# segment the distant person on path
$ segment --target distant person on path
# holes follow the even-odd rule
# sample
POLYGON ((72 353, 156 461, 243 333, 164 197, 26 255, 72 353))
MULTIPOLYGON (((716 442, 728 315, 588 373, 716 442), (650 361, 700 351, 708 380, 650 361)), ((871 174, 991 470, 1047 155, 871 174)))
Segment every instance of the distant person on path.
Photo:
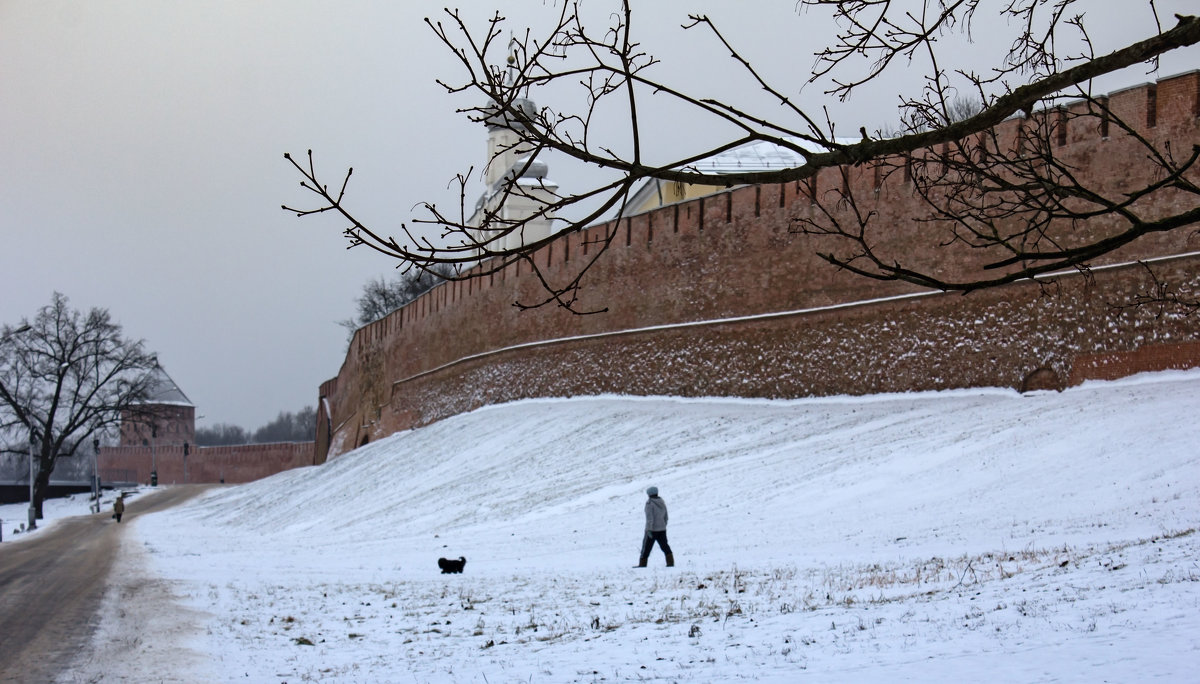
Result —
POLYGON ((123 498, 123 493, 114 501, 113 508, 113 516, 119 524, 125 509, 125 506, 123 498))
POLYGON ((645 507, 646 526, 638 566, 643 568, 647 566, 648 557, 656 541, 665 555, 667 567, 674 567, 673 555, 667 540, 666 530, 668 519, 668 511, 664 500, 658 496, 658 487, 652 486, 646 490, 648 497, 645 507))

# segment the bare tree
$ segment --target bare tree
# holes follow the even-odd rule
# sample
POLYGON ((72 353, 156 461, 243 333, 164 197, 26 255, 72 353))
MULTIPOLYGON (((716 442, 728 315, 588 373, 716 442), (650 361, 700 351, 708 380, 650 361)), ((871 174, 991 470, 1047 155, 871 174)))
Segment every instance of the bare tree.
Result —
POLYGON ((0 434, 7 453, 28 453, 32 442, 35 465, 33 504, 37 518, 42 518, 42 503, 58 459, 90 451, 92 438, 118 426, 123 411, 137 412, 149 392, 157 360, 145 351, 143 342, 124 339, 120 325, 113 322, 107 310, 94 308, 85 314, 69 307, 67 297, 55 292, 50 304, 42 308, 33 320, 16 327, 5 326, 0 333, 0 434))
POLYGON ((294 442, 313 441, 316 430, 316 415, 314 407, 308 406, 295 413, 287 412, 280 412, 276 418, 255 431, 253 437, 253 443, 294 442))
POLYGON ((657 60, 640 45, 633 30, 635 13, 626 1, 607 26, 586 25, 573 3, 564 3, 555 25, 540 38, 526 31, 511 39, 498 13, 476 33, 456 10, 428 24, 463 65, 465 79, 444 85, 451 93, 468 93, 482 104, 460 110, 472 120, 508 126, 528 161, 546 150, 612 172, 616 179, 568 193, 521 183, 523 172, 512 173, 499 191, 505 197, 549 197, 533 215, 513 219, 492 211, 473 223, 465 197, 470 172, 458 176, 460 205, 452 212, 427 202, 399 240, 359 222, 345 202, 349 172, 332 191, 320 178, 310 149, 306 164, 286 154, 319 202, 314 209, 285 208, 300 216, 331 212, 344 220, 347 239, 422 270, 444 263, 457 268, 451 279, 483 277, 521 261, 540 278, 547 297, 521 306, 556 304, 575 311, 581 279, 612 241, 615 228, 561 281, 553 281, 530 256, 562 234, 581 230, 607 215, 624 216, 634 186, 647 179, 722 186, 810 181, 825 169, 879 165, 882 179, 904 172, 929 211, 917 219, 930 247, 966 248, 965 268, 947 274, 923 258, 882 248, 873 220, 879 198, 849 186, 813 194, 813 216, 797 217, 797 231, 813 236, 820 256, 833 265, 870 278, 899 281, 942 290, 971 291, 1087 264, 1147 235, 1195 225, 1200 218, 1200 193, 1193 179, 1199 147, 1173 150, 1147 137, 1091 90, 1093 79, 1157 59, 1165 52, 1200 42, 1200 18, 1177 15, 1174 27, 1162 27, 1153 0, 1139 6, 1152 15, 1160 30, 1106 54, 1096 54, 1083 15, 1088 0, 1004 0, 986 5, 982 0, 798 0, 802 9, 827 8, 837 29, 829 43, 815 53, 810 82, 825 84, 828 96, 845 99, 867 84, 923 64, 925 84, 920 93, 900 98, 901 130, 896 136, 861 129, 850 139, 834 135, 835 125, 822 111, 806 111, 790 94, 768 82, 706 15, 691 15, 685 29, 706 31, 746 76, 778 103, 777 116, 762 117, 737 104, 696 96, 653 77, 657 60), (1057 153, 1064 126, 1093 126, 1137 141, 1139 162, 1153 167, 1135 187, 1107 188, 1085 181, 1075 162, 1057 153), (643 108, 667 100, 732 131, 723 142, 662 162, 645 145, 663 132, 643 129, 643 108), (1008 54, 984 71, 949 69, 954 55, 942 55, 944 36, 986 22, 989 32, 1000 26, 1016 26, 1008 54), (746 173, 703 173, 698 161, 748 143, 765 141, 796 153, 804 161, 790 168, 746 173), (584 88, 576 109, 529 108, 531 93, 574 84, 584 88), (603 139, 597 122, 614 104, 627 114, 627 146, 603 139), (550 216, 556 221, 556 234, 514 246, 506 237, 550 216), (1011 117, 1023 117, 1019 145, 999 138, 995 127, 1011 117), (438 243, 419 234, 429 224, 441 229, 438 243), (577 207, 591 207, 570 219, 561 218, 577 207), (964 95, 979 106, 961 110, 964 95), (1165 194, 1185 201, 1157 202, 1165 194))
POLYGON ((455 269, 445 264, 432 264, 428 269, 403 271, 390 280, 380 277, 368 281, 363 287, 363 291, 357 301, 357 313, 356 317, 339 321, 339 325, 347 329, 351 339, 358 328, 380 319, 414 300, 453 273, 455 269))
POLYGON ((208 427, 197 427, 195 431, 195 438, 197 446, 217 446, 240 445, 251 443, 250 436, 246 429, 238 425, 221 423, 208 427))
POLYGON ((237 425, 221 423, 208 427, 196 428, 195 437, 197 446, 218 446, 241 445, 256 443, 291 442, 313 441, 316 430, 316 412, 314 407, 307 406, 294 413, 282 410, 273 420, 251 432, 237 425))

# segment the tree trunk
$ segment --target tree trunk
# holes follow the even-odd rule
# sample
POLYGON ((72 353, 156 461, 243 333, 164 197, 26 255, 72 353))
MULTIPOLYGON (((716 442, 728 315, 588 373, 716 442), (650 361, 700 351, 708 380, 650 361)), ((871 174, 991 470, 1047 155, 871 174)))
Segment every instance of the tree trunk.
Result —
POLYGON ((33 503, 35 510, 35 515, 37 520, 43 519, 43 503, 48 491, 49 481, 52 469, 46 467, 43 461, 39 461, 34 486, 34 498, 33 503))

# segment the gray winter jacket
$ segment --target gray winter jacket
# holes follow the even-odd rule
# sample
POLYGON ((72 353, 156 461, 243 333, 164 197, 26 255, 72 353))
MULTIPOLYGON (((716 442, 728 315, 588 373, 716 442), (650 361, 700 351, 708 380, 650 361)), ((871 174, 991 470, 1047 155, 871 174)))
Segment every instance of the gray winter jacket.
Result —
POLYGON ((667 527, 668 517, 667 507, 664 500, 657 496, 649 497, 645 505, 646 525, 646 531, 665 531, 667 527))

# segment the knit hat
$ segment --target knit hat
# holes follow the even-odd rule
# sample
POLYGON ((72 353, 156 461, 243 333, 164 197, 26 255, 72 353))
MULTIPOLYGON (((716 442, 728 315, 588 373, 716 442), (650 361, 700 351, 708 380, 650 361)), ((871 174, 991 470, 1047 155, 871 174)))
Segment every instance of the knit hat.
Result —
POLYGON ((651 486, 646 490, 647 496, 658 496, 658 488, 655 486, 651 486))

